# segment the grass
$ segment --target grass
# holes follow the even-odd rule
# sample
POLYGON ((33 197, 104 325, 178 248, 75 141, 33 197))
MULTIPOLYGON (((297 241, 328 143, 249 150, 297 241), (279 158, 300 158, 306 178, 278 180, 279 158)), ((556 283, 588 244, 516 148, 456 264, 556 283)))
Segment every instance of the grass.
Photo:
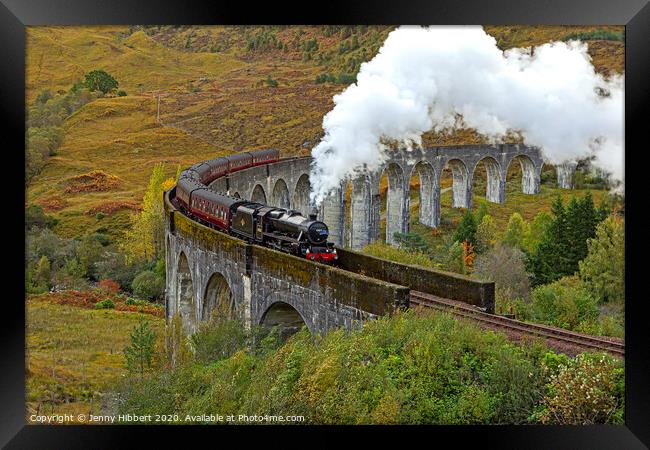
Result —
POLYGON ((574 33, 569 34, 562 39, 563 41, 576 40, 603 40, 620 41, 624 41, 624 31, 617 32, 606 30, 597 30, 597 31, 574 33))
MULTIPOLYGON (((90 412, 92 397, 94 413, 98 413, 102 394, 109 389, 126 374, 122 350, 130 342, 130 333, 142 314, 135 312, 87 309, 65 304, 52 303, 45 298, 29 298, 26 309, 27 329, 26 397, 28 415, 37 411, 44 414, 77 414, 90 412)), ((163 333, 164 319, 146 313, 146 318, 159 337, 163 333)))
POLYGON ((177 165, 187 166, 198 160, 212 157, 220 152, 205 142, 178 129, 157 124, 155 118, 155 102, 151 97, 141 96, 124 97, 99 99, 86 105, 65 121, 66 136, 57 156, 51 157, 41 173, 33 178, 27 191, 27 203, 41 203, 47 208, 54 198, 56 208, 50 212, 61 221, 55 231, 67 237, 79 236, 86 230, 109 227, 111 231, 123 229, 122 224, 128 221, 130 206, 116 211, 109 219, 97 220, 92 212, 113 208, 117 202, 127 205, 140 205, 153 165, 159 162, 165 163, 168 176, 175 175, 177 165))
POLYGON ((148 37, 141 31, 128 35, 128 26, 84 26, 80 27, 27 27, 26 74, 27 100, 32 101, 41 89, 49 89, 53 92, 68 89, 77 80, 83 79, 84 74, 93 69, 105 69, 118 80, 120 89, 126 90, 129 95, 186 85, 188 80, 219 77, 226 72, 241 67, 243 63, 229 55, 208 53, 192 53, 176 51, 148 37))
MULTIPOLYGON (((129 225, 130 208, 116 210, 108 217, 99 220, 90 212, 109 208, 116 203, 139 204, 147 184, 152 164, 166 162, 169 175, 173 175, 177 164, 188 165, 200 160, 237 151, 274 147, 284 155, 307 154, 322 136, 322 118, 333 106, 332 97, 347 86, 333 83, 316 84, 314 80, 319 74, 349 71, 346 63, 364 53, 367 61, 377 50, 392 27, 340 28, 328 32, 326 27, 226 27, 222 26, 168 27, 85 26, 81 27, 27 27, 26 102, 31 103, 42 90, 65 91, 91 69, 105 69, 115 77, 129 96, 98 99, 84 106, 64 122, 65 139, 56 156, 50 158, 42 173, 33 179, 27 191, 27 203, 40 203, 60 220, 55 231, 67 237, 74 237, 89 231, 104 229, 117 236, 129 225), (64 192, 71 179, 96 170, 116 179, 118 183, 109 190, 96 192, 64 192), (246 50, 249 39, 266 32, 287 45, 287 49, 246 50), (339 45, 353 37, 341 38, 348 32, 358 35, 359 48, 339 54, 339 45), (316 37, 318 45, 310 60, 304 60, 304 43, 316 37), (277 88, 258 82, 270 77, 278 82, 277 88), (159 123, 157 119, 157 94, 161 94, 159 123)), ((622 27, 487 26, 486 30, 504 47, 535 45, 559 39, 571 33, 583 33, 604 30, 621 33, 622 27)), ((589 41, 589 50, 598 72, 623 71, 623 41, 589 41)), ((461 129, 452 135, 424 133, 424 145, 444 145, 482 143, 486 140, 472 129, 461 129)))

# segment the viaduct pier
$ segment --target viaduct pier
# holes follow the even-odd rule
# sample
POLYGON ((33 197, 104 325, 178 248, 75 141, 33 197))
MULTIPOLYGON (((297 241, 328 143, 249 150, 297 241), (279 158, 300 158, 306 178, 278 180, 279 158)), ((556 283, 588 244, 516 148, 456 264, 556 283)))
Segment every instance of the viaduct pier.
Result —
MULTIPOLYGON (((539 149, 520 145, 495 145, 491 146, 457 146, 393 152, 379 170, 363 174, 351 181, 350 206, 347 200, 348 183, 343 184, 322 203, 318 216, 330 227, 330 238, 339 248, 339 267, 332 267, 245 242, 196 222, 181 213, 173 204, 174 188, 164 194, 167 280, 165 302, 167 319, 179 313, 186 331, 192 332, 215 311, 244 319, 246 326, 278 326, 290 333, 304 325, 315 335, 337 327, 353 328, 366 320, 389 314, 408 306, 411 290, 472 304, 488 312, 494 312, 494 284, 447 272, 396 263, 364 255, 354 250, 379 239, 380 205, 379 182, 384 171, 388 176, 386 219, 388 243, 392 242, 392 233, 409 231, 409 179, 416 172, 420 177, 420 222, 435 228, 440 222, 440 180, 444 167, 452 168, 452 207, 471 207, 473 177, 478 165, 484 161, 487 171, 487 201, 505 203, 505 184, 508 167, 515 162, 522 167, 522 191, 528 194, 538 194, 543 160, 539 149)), ((310 212, 309 195, 310 157, 284 159, 275 163, 245 169, 215 180, 210 187, 216 190, 274 206, 297 210, 306 215, 310 212)), ((562 169, 566 175, 563 180, 570 179, 571 167, 562 169)))

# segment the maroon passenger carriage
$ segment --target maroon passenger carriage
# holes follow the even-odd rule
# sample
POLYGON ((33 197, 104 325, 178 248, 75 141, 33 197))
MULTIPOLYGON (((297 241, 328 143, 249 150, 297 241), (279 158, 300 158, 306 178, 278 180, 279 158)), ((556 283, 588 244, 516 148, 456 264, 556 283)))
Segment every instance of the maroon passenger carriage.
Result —
POLYGON ((330 263, 338 259, 337 253, 332 243, 326 242, 329 235, 327 226, 313 215, 307 218, 295 211, 272 207, 216 192, 207 187, 215 178, 250 167, 274 162, 279 159, 279 151, 270 149, 243 153, 222 158, 217 158, 195 164, 181 173, 176 188, 176 201, 181 210, 201 222, 248 241, 319 262, 330 263))

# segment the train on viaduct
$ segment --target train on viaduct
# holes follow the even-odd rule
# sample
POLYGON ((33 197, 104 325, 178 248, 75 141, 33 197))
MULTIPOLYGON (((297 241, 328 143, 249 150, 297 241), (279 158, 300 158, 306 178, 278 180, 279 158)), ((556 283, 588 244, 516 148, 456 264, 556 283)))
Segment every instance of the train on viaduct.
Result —
MULTIPOLYGON (((330 238, 338 247, 339 261, 336 268, 245 242, 192 220, 174 206, 175 187, 165 193, 166 281, 165 305, 167 319, 178 313, 186 331, 190 333, 214 311, 243 319, 246 326, 277 326, 289 333, 305 325, 314 335, 335 327, 353 328, 370 319, 408 307, 411 290, 468 303, 489 312, 494 312, 494 283, 436 270, 390 262, 359 253, 357 249, 380 238, 380 206, 379 181, 385 171, 388 176, 386 211, 386 241, 391 243, 394 232, 407 232, 409 228, 409 180, 416 172, 420 178, 420 223, 433 227, 440 224, 440 182, 443 169, 448 166, 452 172, 452 207, 471 208, 473 175, 481 162, 487 169, 487 201, 505 203, 507 170, 511 164, 520 164, 522 171, 522 191, 527 194, 539 193, 543 158, 538 148, 515 144, 442 147, 393 151, 379 170, 361 175, 349 182, 352 186, 349 207, 346 196, 348 182, 344 183, 321 204, 318 215, 330 228, 330 238)), ((241 170, 216 179, 210 185, 211 189, 257 202, 299 211, 306 216, 312 212, 309 202, 311 157, 297 157, 241 170)), ((569 189, 574 165, 558 166, 558 184, 569 189)))

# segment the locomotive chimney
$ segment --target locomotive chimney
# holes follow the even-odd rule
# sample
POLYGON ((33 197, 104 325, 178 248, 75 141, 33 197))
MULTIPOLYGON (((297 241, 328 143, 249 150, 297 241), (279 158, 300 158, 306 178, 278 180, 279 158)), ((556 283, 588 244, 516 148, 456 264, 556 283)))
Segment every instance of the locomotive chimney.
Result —
POLYGON ((309 215, 309 219, 313 221, 315 221, 317 219, 317 215, 313 213, 310 213, 309 215))
POLYGON ((314 221, 317 220, 318 208, 312 206, 309 215, 309 219, 314 221))

